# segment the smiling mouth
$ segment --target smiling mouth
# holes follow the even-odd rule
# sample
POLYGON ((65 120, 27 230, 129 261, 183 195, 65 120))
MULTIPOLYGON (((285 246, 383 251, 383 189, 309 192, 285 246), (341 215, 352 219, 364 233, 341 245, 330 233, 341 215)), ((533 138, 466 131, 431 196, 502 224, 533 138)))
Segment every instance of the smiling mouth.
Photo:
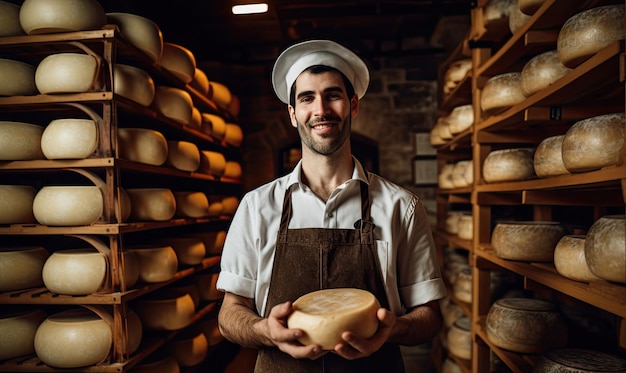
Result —
POLYGON ((318 123, 320 124, 316 124, 312 126, 311 127, 311 128, 317 130, 321 130, 333 127, 336 124, 330 123, 318 123))

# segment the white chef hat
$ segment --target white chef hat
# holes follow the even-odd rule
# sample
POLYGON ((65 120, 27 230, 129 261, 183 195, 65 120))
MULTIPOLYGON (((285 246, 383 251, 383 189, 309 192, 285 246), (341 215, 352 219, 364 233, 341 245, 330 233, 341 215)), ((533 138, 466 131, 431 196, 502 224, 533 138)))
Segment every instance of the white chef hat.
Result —
POLYGON ((370 79, 369 71, 364 61, 353 52, 340 44, 329 40, 310 40, 292 46, 283 51, 276 61, 272 73, 272 82, 275 93, 282 102, 288 104, 289 100, 290 89, 297 78, 305 69, 315 65, 322 65, 332 67, 343 73, 352 84, 359 99, 363 97, 366 92, 370 79))

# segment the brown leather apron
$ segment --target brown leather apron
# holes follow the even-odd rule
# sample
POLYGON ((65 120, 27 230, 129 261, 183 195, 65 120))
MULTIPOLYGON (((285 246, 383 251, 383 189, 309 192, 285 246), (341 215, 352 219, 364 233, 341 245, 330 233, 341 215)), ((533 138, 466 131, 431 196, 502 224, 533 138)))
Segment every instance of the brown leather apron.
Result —
MULTIPOLYGON (((375 295, 383 307, 389 308, 373 236, 373 225, 370 218, 370 207, 368 185, 361 181, 361 196, 362 216, 359 224, 355 224, 356 229, 331 229, 317 228, 287 229, 292 214, 291 189, 286 190, 266 309, 264 317, 268 316, 272 307, 286 301, 295 301, 298 297, 313 291, 329 288, 350 287, 368 290, 375 295)), ((388 372, 405 372, 398 344, 385 344, 379 351, 368 357, 350 361, 330 352, 318 360, 302 359, 295 359, 276 348, 264 348, 259 351, 255 369, 256 373, 337 372, 341 373, 356 372, 388 372)))

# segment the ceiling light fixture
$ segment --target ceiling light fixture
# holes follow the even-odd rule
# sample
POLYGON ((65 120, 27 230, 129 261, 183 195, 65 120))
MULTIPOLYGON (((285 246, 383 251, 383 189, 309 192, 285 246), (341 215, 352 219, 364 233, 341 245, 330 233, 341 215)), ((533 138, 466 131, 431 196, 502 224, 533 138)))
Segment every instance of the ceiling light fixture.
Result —
POLYGON ((253 3, 255 4, 234 5, 232 8, 232 13, 236 15, 255 14, 262 13, 266 13, 268 10, 268 3, 253 3))

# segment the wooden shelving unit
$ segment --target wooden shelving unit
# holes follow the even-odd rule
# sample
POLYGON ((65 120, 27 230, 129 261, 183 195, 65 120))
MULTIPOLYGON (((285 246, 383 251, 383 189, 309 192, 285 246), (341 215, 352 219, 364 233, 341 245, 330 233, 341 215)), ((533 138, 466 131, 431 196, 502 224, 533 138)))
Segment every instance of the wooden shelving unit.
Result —
MULTIPOLYGON (((474 183, 468 188, 438 189, 438 221, 435 239, 440 248, 451 247, 467 250, 472 268, 472 301, 467 312, 472 321, 472 359, 465 366, 459 364, 462 371, 480 373, 493 371, 493 355, 506 366, 508 371, 523 373, 531 372, 540 355, 516 353, 499 348, 490 342, 485 329, 485 319, 493 301, 491 276, 494 271, 505 271, 520 280, 523 292, 570 306, 580 307, 608 321, 610 328, 601 335, 591 335, 589 340, 570 339, 568 346, 575 347, 596 345, 605 351, 626 358, 626 284, 597 281, 587 283, 570 280, 560 275, 552 263, 519 262, 498 258, 491 246, 491 234, 496 221, 505 217, 513 220, 553 220, 567 217, 581 229, 589 228, 590 223, 608 213, 624 214, 626 203, 626 163, 591 171, 515 182, 486 183, 482 178, 482 164, 491 150, 517 146, 534 147, 547 137, 564 134, 575 121, 591 117, 625 110, 624 81, 626 63, 624 41, 617 41, 605 47, 548 87, 510 107, 485 113, 480 108, 480 94, 485 83, 490 77, 507 72, 520 71, 530 58, 540 53, 555 49, 559 29, 568 18, 581 11, 603 5, 625 3, 618 1, 594 1, 574 2, 547 0, 528 21, 513 34, 488 28, 483 25, 482 10, 488 1, 478 1, 472 12, 472 26, 465 44, 472 46, 471 101, 474 107, 475 120, 472 128, 437 147, 440 166, 462 159, 473 159, 474 183), (473 219, 473 240, 467 241, 445 232, 446 212, 460 206, 471 208, 473 219)), ((466 102, 468 97, 448 98, 449 102, 466 102)), ((455 59, 454 55, 447 60, 448 64, 455 59)), ((462 89, 454 94, 467 94, 462 89)))
MULTIPOLYGON (((108 358, 104 363, 78 369, 87 372, 122 372, 127 371, 174 338, 179 331, 145 332, 139 349, 130 355, 124 349, 128 338, 125 320, 133 302, 158 290, 199 274, 215 272, 220 260, 220 255, 207 255, 200 264, 192 266, 179 265, 178 271, 171 280, 157 283, 139 283, 128 290, 119 278, 124 271, 124 261, 122 255, 133 238, 175 237, 189 233, 225 231, 232 216, 228 214, 199 218, 174 218, 168 221, 122 221, 117 210, 121 204, 118 189, 132 187, 161 187, 176 190, 195 190, 204 192, 209 196, 241 196, 242 180, 223 178, 199 172, 187 172, 165 166, 152 166, 118 158, 116 133, 118 128, 131 126, 155 129, 162 132, 168 140, 183 140, 193 142, 201 149, 221 152, 228 159, 240 161, 239 149, 196 129, 188 127, 164 116, 151 108, 142 106, 115 93, 113 85, 113 68, 116 63, 131 64, 148 72, 157 84, 179 88, 188 91, 195 105, 204 112, 220 115, 233 124, 236 118, 166 70, 158 66, 145 54, 126 41, 115 26, 106 25, 102 30, 0 38, 0 50, 4 57, 36 65, 49 54, 69 52, 81 53, 82 48, 87 48, 103 58, 100 76, 104 86, 101 90, 82 93, 4 97, 0 97, 0 109, 5 120, 15 120, 23 117, 37 119, 41 122, 53 115, 85 115, 82 106, 96 112, 102 119, 98 124, 99 145, 92 156, 78 160, 50 160, 8 161, 0 162, 0 176, 5 184, 29 184, 37 188, 50 182, 62 180, 76 170, 84 170, 99 176, 103 182, 104 212, 102 217, 92 225, 62 227, 37 224, 17 224, 0 226, 0 234, 5 242, 37 242, 48 249, 45 240, 77 235, 98 236, 110 249, 110 284, 105 284, 109 292, 78 296, 52 294, 46 287, 0 293, 0 305, 41 306, 53 312, 73 306, 103 306, 113 317, 113 344, 108 358), (120 118, 136 118, 123 124, 120 118)), ((0 371, 7 372, 27 371, 34 372, 64 371, 46 365, 33 354, 0 362, 0 371)), ((191 324, 216 316, 218 301, 201 301, 191 324)))

